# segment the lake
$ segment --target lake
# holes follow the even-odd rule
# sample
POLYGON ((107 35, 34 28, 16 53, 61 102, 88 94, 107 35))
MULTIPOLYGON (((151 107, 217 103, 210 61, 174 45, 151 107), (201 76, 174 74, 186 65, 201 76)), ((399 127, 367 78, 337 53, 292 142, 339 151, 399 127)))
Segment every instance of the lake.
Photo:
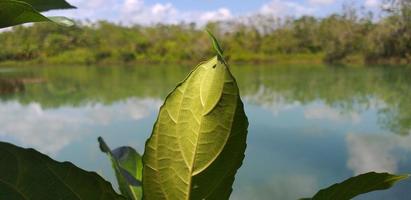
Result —
MULTIPOLYGON (((355 175, 371 171, 401 173, 411 173, 411 69, 402 67, 343 67, 311 66, 241 66, 233 66, 232 70, 237 79, 250 123, 245 160, 236 177, 231 199, 236 200, 292 200, 311 196, 320 189, 355 175)), ((97 137, 101 135, 112 148, 128 144, 142 152, 164 98, 185 76, 191 67, 155 66, 98 67, 34 67, 0 68, 0 134, 0 139, 21 146, 34 148, 60 161, 67 160, 86 170, 95 171, 108 180, 115 180, 111 166, 106 156, 98 148, 97 137)), ((389 190, 363 195, 355 199, 366 200, 403 200, 410 199, 411 181, 407 179, 389 190)))

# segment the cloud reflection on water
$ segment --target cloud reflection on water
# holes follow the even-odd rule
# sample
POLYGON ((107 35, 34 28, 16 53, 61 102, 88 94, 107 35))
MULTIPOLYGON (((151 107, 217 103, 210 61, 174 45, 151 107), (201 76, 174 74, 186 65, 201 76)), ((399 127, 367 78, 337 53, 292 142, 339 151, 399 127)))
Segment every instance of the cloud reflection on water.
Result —
POLYGON ((354 173, 356 175, 372 171, 398 173, 404 173, 398 171, 400 162, 409 159, 401 156, 402 154, 398 153, 398 151, 402 151, 411 152, 411 136, 401 136, 393 134, 386 135, 380 134, 358 134, 350 133, 346 135, 347 148, 349 156, 347 161, 347 165, 354 173))
POLYGON ((320 106, 312 105, 314 106, 310 106, 304 110, 304 117, 307 119, 313 119, 328 120, 336 122, 344 122, 348 121, 354 123, 352 124, 356 124, 361 122, 361 116, 356 112, 343 113, 337 109, 327 106, 324 105, 320 106))
POLYGON ((114 121, 125 120, 139 120, 152 113, 152 109, 158 108, 162 100, 146 98, 142 99, 134 98, 130 98, 123 101, 117 102, 111 105, 106 105, 99 103, 89 103, 79 107, 64 106, 56 109, 43 109, 39 104, 35 102, 25 105, 12 101, 0 103, 0 140, 7 141, 15 143, 20 146, 29 147, 34 148, 44 153, 51 155, 56 155, 61 150, 75 141, 79 140, 86 135, 92 133, 87 127, 108 125, 114 121))
POLYGON ((260 182, 254 183, 247 185, 242 185, 236 188, 232 195, 229 199, 236 200, 252 200, 256 199, 261 200, 284 199, 282 200, 294 199, 298 199, 304 197, 309 197, 317 190, 318 186, 318 182, 317 178, 313 175, 307 174, 289 174, 286 173, 282 174, 276 174, 276 176, 272 177, 260 182))

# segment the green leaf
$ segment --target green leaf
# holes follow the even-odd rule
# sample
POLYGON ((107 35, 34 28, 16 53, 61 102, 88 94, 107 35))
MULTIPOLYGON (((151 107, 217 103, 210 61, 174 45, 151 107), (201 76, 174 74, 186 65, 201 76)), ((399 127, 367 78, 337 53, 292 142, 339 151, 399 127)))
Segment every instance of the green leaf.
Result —
POLYGON ((141 157, 132 147, 120 147, 112 151, 100 136, 98 139, 100 146, 101 151, 105 153, 109 156, 112 163, 113 168, 115 172, 119 187, 119 189, 124 196, 128 197, 128 199, 139 200, 142 198, 142 182, 141 184, 142 176, 142 169, 143 167, 141 157))
POLYGON ((71 26, 75 23, 73 21, 67 18, 63 17, 51 17, 47 18, 36 10, 29 4, 25 2, 21 1, 11 0, 0 0, 0 28, 3 28, 16 25, 21 24, 32 22, 55 22, 61 25, 67 26, 71 26))
POLYGON ((367 193, 372 191, 381 190, 387 189, 391 187, 398 181, 405 179, 409 177, 409 175, 394 175, 386 173, 381 173, 372 172, 364 174, 354 177, 350 178, 345 181, 341 183, 335 184, 325 189, 320 190, 311 200, 331 200, 329 199, 338 200, 348 200, 353 198, 361 194, 367 193))
POLYGON ((75 25, 75 22, 72 20, 66 17, 58 16, 54 16, 52 17, 48 17, 50 20, 58 24, 63 26, 67 26, 67 27, 75 25))
MULTIPOLYGON (((64 0, 20 0, 18 1, 23 1, 31 5, 36 10, 40 12, 57 9, 69 9, 76 8, 64 0)), ((0 1, 4 1, 2 0, 0 0, 0 1)))
POLYGON ((93 172, 88 172, 81 169, 68 162, 58 162, 32 149, 24 149, 4 142, 0 142, 0 199, 32 200, 33 199, 57 199, 61 200, 84 199, 93 199, 110 200, 125 199, 114 192, 111 184, 93 172))
POLYGON ((24 2, 12 0, 0 0, 0 28, 2 28, 12 26, 29 22, 35 22, 50 21, 50 20, 38 12, 30 5, 24 2))
POLYGON ((196 67, 183 82, 178 85, 167 97, 164 104, 161 108, 151 136, 147 142, 143 159, 143 183, 144 199, 149 200, 174 199, 186 200, 191 199, 228 199, 232 190, 232 185, 237 169, 241 166, 246 146, 246 139, 248 123, 239 94, 237 83, 226 65, 217 56, 196 67))

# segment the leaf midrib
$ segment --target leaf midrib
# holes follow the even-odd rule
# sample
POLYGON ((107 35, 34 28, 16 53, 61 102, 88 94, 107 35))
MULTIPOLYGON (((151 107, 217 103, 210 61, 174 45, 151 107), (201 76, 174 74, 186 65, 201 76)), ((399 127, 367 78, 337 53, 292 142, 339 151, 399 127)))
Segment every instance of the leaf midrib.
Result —
MULTIPOLYGON (((189 166, 190 172, 191 173, 189 173, 191 177, 189 180, 189 188, 188 186, 189 192, 187 198, 187 200, 190 200, 191 192, 191 188, 193 176, 195 175, 197 175, 193 173, 194 165, 195 167, 197 152, 199 139, 198 139, 200 135, 201 125, 204 118, 204 116, 202 115, 200 120, 198 130, 197 139, 195 143, 195 147, 194 152, 192 158, 193 161, 191 166, 189 166)), ((223 151, 224 147, 219 151, 219 152, 208 164, 204 166, 202 170, 201 170, 196 174, 198 174, 205 169, 210 166, 213 161, 217 158, 219 154, 223 151)), ((226 144, 231 134, 233 124, 231 122, 231 125, 229 129, 229 134, 226 138, 224 143, 226 144)), ((223 90, 219 100, 219 102, 224 94, 224 91, 223 90)), ((223 83, 224 85, 226 84, 226 80, 225 79, 223 83)), ((233 117, 230 121, 232 122, 234 119, 234 114, 233 117)), ((204 109, 205 105, 201 104, 203 109, 204 109)), ((210 110, 210 114, 215 107, 214 108, 210 110)), ((234 113, 235 114, 237 108, 235 108, 234 113)), ((217 58, 217 65, 219 61, 217 58)), ((235 101, 236 101, 237 104, 237 98, 235 101)), ((217 102, 216 106, 218 104, 217 102)), ((213 191, 215 189, 214 187, 213 191)), ((227 66, 222 66, 225 67, 227 66)), ((226 70, 228 69, 223 69, 226 70)))

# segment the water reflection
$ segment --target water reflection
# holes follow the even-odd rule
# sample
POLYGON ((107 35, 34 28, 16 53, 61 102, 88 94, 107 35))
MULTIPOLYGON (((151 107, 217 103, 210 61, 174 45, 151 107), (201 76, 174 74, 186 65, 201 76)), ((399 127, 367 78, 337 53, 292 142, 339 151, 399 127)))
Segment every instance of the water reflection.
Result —
POLYGON ((355 124, 356 124, 361 122, 361 117, 358 112, 353 111, 347 112, 349 113, 344 113, 338 110, 328 106, 324 106, 318 105, 305 109, 304 113, 304 117, 309 120, 313 119, 320 120, 327 120, 336 122, 340 122, 349 121, 355 124))
POLYGON ((18 80, 16 80, 10 79, 12 80, 6 79, 0 79, 0 95, 8 94, 13 93, 20 92, 24 91, 25 87, 24 88, 24 83, 18 80))
MULTIPOLYGON (((401 173, 398 169, 400 164, 409 160, 404 152, 411 152, 411 136, 402 137, 397 135, 371 134, 359 134, 349 133, 346 137, 347 147, 349 154, 347 165, 355 174, 359 174, 371 171, 384 172, 401 173)), ((407 170, 408 173, 411 170, 407 170)))
POLYGON ((307 197, 311 195, 318 187, 318 181, 316 177, 312 175, 306 174, 294 174, 277 174, 273 176, 271 175, 267 177, 268 181, 266 182, 256 182, 246 186, 241 187, 241 190, 237 190, 231 197, 232 200, 252 200, 256 199, 271 200, 275 199, 296 200, 302 197, 307 197))
POLYGON ((57 155, 59 151, 68 146, 73 142, 83 139, 85 134, 91 134, 89 128, 109 126, 117 121, 126 120, 139 120, 146 117, 160 106, 162 100, 156 99, 146 99, 131 98, 114 103, 109 106, 104 105, 100 103, 90 104, 86 104, 80 107, 63 106, 55 109, 43 109, 40 104, 35 102, 23 105, 15 101, 6 102, 0 104, 0 139, 10 141, 25 146, 36 148, 40 151, 50 155, 57 155))
MULTIPOLYGON (((319 189, 359 173, 370 171, 411 172, 411 82, 410 69, 402 68, 329 68, 322 66, 240 66, 233 69, 239 83, 250 125, 246 158, 236 180, 232 199, 268 199, 293 199, 310 196, 319 189)), ((81 167, 98 172, 109 179, 115 180, 105 156, 99 152, 95 139, 101 135, 113 146, 128 145, 135 147, 140 153, 144 148, 144 143, 150 132, 162 100, 175 85, 185 77, 190 67, 156 66, 144 66, 140 67, 66 67, 20 68, 4 73, 0 71, 0 79, 45 80, 41 82, 24 82, 25 91, 0 94, 0 140, 5 140, 24 146, 36 148, 59 160, 70 160, 81 167)), ((391 190, 364 196, 358 199, 407 199, 404 195, 411 187, 411 182, 403 182, 391 190)))

